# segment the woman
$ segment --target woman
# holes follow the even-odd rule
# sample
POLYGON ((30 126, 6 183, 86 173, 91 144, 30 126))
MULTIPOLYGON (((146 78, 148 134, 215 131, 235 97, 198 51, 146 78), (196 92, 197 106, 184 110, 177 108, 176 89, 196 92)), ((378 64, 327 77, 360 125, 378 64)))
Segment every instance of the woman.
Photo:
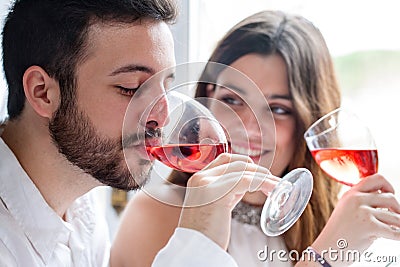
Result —
MULTIPOLYGON (((216 62, 229 66, 229 68, 213 68, 212 64, 205 69, 200 80, 211 83, 199 83, 196 93, 196 97, 208 97, 224 104, 225 112, 212 101, 207 103, 216 116, 224 125, 228 132, 233 153, 242 153, 249 154, 253 161, 271 170, 272 174, 281 177, 294 168, 305 167, 314 174, 314 187, 311 199, 302 216, 289 231, 278 237, 267 237, 262 233, 258 224, 261 207, 267 198, 262 192, 246 193, 237 207, 233 211, 231 237, 227 252, 233 256, 239 266, 290 266, 299 259, 292 258, 288 261, 282 261, 257 257, 265 246, 270 250, 296 251, 301 252, 311 245, 320 249, 337 248, 335 242, 341 238, 348 238, 349 248, 364 250, 370 245, 374 237, 383 236, 393 238, 388 232, 388 224, 398 225, 398 220, 388 219, 373 208, 380 205, 370 203, 375 197, 377 189, 387 188, 383 191, 393 191, 389 184, 379 175, 372 176, 348 191, 340 201, 334 215, 332 214, 338 200, 339 184, 326 176, 312 158, 303 139, 303 133, 319 117, 340 106, 340 94, 331 57, 321 34, 313 24, 301 17, 273 11, 265 11, 250 16, 232 28, 218 44, 208 62, 216 62), (274 123, 276 131, 274 155, 271 148, 271 134, 265 134, 274 123), (257 90, 249 83, 244 82, 242 77, 247 77, 257 86, 257 90), (228 109, 234 111, 237 119, 229 118, 228 109), (231 75, 229 69, 235 70, 244 75, 231 75), (238 130, 237 118, 243 125, 243 131, 238 130), (346 227, 336 223, 341 220, 346 220, 346 227), (369 219, 360 226, 360 218, 369 219), (272 116, 273 124, 265 123, 272 116), (260 102, 260 93, 265 99, 260 102)), ((112 259, 120 266, 150 266, 155 255, 167 242, 178 224, 181 208, 161 203, 140 191, 129 204, 121 223, 121 227, 114 244, 112 259), (133 251, 143 257, 131 257, 133 251)), ((168 179, 175 184, 186 185, 191 174, 174 171, 168 179)), ((183 200, 184 196, 176 193, 167 184, 158 188, 160 194, 171 195, 183 200)), ((398 204, 391 194, 390 208, 398 212, 398 204)), ((381 202, 381 206, 386 207, 390 204, 381 202)))

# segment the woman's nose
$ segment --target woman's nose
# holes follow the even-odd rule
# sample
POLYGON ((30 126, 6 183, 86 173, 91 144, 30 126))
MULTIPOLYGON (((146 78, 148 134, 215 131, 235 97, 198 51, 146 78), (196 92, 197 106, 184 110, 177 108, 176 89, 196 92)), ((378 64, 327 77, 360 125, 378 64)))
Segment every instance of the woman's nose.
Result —
POLYGON ((243 123, 249 136, 255 138, 264 138, 269 136, 271 139, 271 134, 274 135, 275 128, 274 121, 272 117, 271 113, 263 111, 263 110, 258 111, 256 110, 250 110, 250 111, 246 113, 246 115, 242 117, 243 123))
POLYGON ((262 123, 257 115, 250 111, 249 110, 242 118, 243 123, 245 127, 247 134, 251 137, 261 137, 262 127, 261 125, 262 123))

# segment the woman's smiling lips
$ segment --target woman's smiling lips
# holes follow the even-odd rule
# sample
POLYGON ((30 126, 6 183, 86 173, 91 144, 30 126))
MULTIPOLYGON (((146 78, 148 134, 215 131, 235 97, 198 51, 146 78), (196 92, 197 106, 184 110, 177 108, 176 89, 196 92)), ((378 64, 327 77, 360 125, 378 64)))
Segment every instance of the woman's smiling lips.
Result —
POLYGON ((238 154, 247 155, 253 158, 256 158, 266 154, 267 153, 271 151, 267 149, 263 149, 260 147, 256 147, 252 146, 249 144, 234 144, 230 143, 231 151, 234 153, 238 154))

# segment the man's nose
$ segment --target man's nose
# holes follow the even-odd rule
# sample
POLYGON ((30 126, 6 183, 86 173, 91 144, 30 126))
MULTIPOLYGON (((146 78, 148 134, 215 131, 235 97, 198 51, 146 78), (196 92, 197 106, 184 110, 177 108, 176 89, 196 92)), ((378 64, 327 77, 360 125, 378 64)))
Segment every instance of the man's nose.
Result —
POLYGON ((153 129, 162 127, 168 123, 168 113, 169 113, 167 96, 164 93, 163 95, 159 97, 159 99, 155 102, 153 106, 152 106, 146 121, 146 127, 149 128, 153 128, 153 129))

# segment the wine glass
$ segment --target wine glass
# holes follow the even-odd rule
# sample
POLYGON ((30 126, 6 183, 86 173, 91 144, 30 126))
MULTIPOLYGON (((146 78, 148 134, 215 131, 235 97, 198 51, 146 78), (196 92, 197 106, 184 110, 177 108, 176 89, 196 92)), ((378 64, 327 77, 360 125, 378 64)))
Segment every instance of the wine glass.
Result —
POLYGON ((166 97, 169 113, 168 115, 169 121, 162 129, 162 134, 157 142, 146 142, 146 151, 152 156, 169 167, 183 172, 194 173, 201 170, 222 153, 228 152, 228 143, 222 127, 207 108, 194 99, 182 93, 172 90, 160 98, 166 97))
MULTIPOLYGON (((142 144, 149 156, 149 160, 156 159, 169 167, 183 172, 194 173, 201 170, 222 153, 230 151, 227 139, 228 132, 215 117, 210 110, 197 99, 192 98, 181 92, 183 87, 198 81, 198 76, 194 79, 184 80, 167 90, 161 88, 158 95, 154 96, 157 86, 162 77, 168 76, 160 72, 150 78, 142 87, 138 97, 133 97, 128 110, 136 110, 139 105, 146 107, 140 117, 136 132, 146 136, 146 138, 136 138, 143 140, 142 144), (152 118, 160 114, 165 114, 165 120, 161 123, 160 132, 148 131, 148 126, 152 118), (146 94, 154 94, 145 98, 146 94)), ((261 218, 261 226, 264 233, 270 236, 275 236, 281 234, 292 226, 305 209, 311 195, 313 182, 311 173, 307 169, 299 168, 285 175, 269 194, 262 211, 261 218)), ((124 132, 130 130, 130 125, 134 120, 128 113, 125 119, 126 123, 124 132)), ((210 192, 211 199, 204 203, 197 203, 196 206, 212 202, 222 196, 215 196, 210 192)), ((184 66, 184 73, 188 73, 187 68, 199 68, 198 64, 184 66)), ((179 71, 183 68, 181 64, 175 68, 176 76, 179 77, 179 71)), ((203 63, 200 69, 204 68, 203 63)), ((271 173, 270 177, 275 178, 271 173)))
POLYGON ((368 127, 354 114, 347 110, 342 108, 338 108, 323 116, 311 125, 304 135, 308 147, 318 165, 332 178, 339 182, 348 186, 352 186, 356 184, 363 178, 376 173, 378 169, 378 152, 372 135, 368 127))

